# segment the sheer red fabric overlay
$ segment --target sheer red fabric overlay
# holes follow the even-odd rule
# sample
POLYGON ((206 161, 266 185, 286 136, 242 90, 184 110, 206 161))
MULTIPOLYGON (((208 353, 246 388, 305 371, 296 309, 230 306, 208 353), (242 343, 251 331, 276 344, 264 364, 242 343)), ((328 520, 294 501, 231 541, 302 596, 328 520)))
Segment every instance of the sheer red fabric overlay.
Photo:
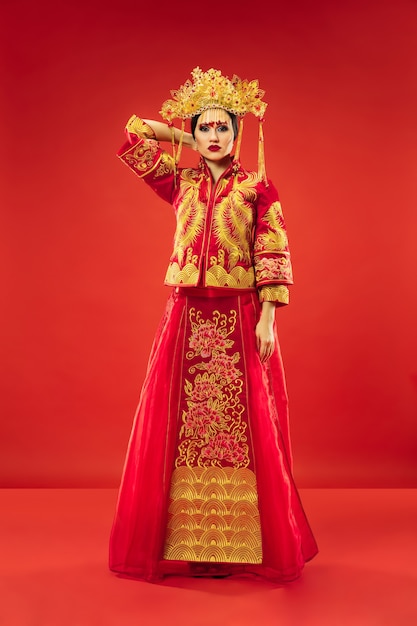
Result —
MULTIPOLYGON (((261 364, 258 356, 254 331, 259 315, 259 304, 256 291, 217 290, 185 288, 172 291, 154 341, 128 448, 110 541, 110 569, 120 574, 150 581, 157 581, 167 575, 258 575, 272 581, 286 582, 299 577, 305 563, 317 554, 317 546, 306 517, 293 479, 288 420, 288 407, 284 374, 277 335, 275 353, 265 366, 261 364), (187 375, 190 370, 190 347, 200 357, 200 368, 207 369, 211 352, 219 354, 218 339, 226 345, 233 344, 230 353, 234 355, 234 364, 230 366, 241 375, 243 392, 239 398, 250 436, 245 438, 248 462, 255 472, 262 543, 262 560, 258 563, 232 562, 197 562, 164 558, 171 481, 174 468, 180 464, 188 465, 188 460, 179 458, 180 432, 184 433, 185 393, 187 375), (221 319, 226 320, 222 336, 210 337, 199 347, 195 339, 195 330, 201 334, 205 323, 211 330, 221 319), (234 325, 234 334, 227 335, 227 323, 234 325), (228 344, 222 338, 234 338, 228 344)), ((200 449, 200 465, 238 465, 243 458, 236 443, 236 451, 228 452, 221 458, 209 445, 200 449)))

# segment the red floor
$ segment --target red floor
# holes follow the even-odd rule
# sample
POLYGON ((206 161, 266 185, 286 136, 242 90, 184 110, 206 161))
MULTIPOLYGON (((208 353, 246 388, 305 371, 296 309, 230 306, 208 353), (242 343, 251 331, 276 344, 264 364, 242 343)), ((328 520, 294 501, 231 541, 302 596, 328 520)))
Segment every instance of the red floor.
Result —
POLYGON ((417 550, 417 490, 300 490, 308 516, 319 543, 320 555, 306 566, 302 579, 284 587, 259 581, 173 578, 157 585, 116 578, 107 569, 107 541, 116 498, 116 490, 0 490, 0 625, 9 626, 251 626, 414 626, 417 622, 417 575, 415 569, 417 550))

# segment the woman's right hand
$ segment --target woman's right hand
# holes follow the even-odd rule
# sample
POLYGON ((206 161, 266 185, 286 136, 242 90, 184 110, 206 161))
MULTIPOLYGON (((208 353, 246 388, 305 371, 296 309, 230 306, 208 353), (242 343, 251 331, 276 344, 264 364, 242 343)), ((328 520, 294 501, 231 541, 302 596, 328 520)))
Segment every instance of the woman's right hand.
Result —
MULTIPOLYGON (((164 142, 162 141, 171 142, 172 140, 172 129, 166 123, 154 120, 144 119, 143 121, 151 127, 155 134, 156 141, 164 142)), ((191 149, 196 149, 196 144, 192 134, 188 132, 184 132, 183 137, 183 146, 187 147, 191 149)), ((178 144, 180 140, 181 134, 181 129, 174 127, 174 135, 175 143, 178 144)))

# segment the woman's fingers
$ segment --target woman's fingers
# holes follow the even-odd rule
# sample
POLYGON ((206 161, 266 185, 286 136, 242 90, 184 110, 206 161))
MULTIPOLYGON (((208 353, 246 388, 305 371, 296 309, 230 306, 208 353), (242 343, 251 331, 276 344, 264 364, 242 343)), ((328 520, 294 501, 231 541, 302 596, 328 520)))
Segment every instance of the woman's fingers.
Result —
POLYGON ((263 341, 261 340, 259 349, 259 353, 261 362, 264 362, 270 358, 274 350, 274 342, 272 341, 263 341))
POLYGON ((273 324, 261 317, 257 324, 255 332, 256 336, 256 342, 257 348, 261 362, 264 362, 270 358, 274 350, 274 339, 273 324))

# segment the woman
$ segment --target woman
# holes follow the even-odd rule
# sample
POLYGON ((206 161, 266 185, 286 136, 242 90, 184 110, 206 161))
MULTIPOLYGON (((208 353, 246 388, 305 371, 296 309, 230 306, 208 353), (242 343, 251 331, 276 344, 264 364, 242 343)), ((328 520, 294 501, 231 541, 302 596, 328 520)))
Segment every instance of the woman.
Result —
POLYGON ((275 324, 275 309, 288 303, 288 287, 292 279, 287 237, 278 194, 264 173, 262 122, 266 106, 258 83, 225 78, 219 70, 194 68, 191 78, 163 105, 161 113, 169 124, 132 117, 126 127, 128 141, 117 155, 158 194, 173 205, 177 221, 174 246, 165 281, 173 289, 153 345, 128 450, 110 542, 110 568, 115 572, 154 582, 168 574, 210 576, 255 574, 280 583, 298 578, 305 563, 318 552, 294 483, 289 437, 286 388, 275 324), (259 173, 245 171, 238 160, 244 113, 253 112, 260 120, 259 173), (180 168, 178 164, 182 145, 196 149, 201 156, 198 168, 180 168), (172 141, 173 156, 161 149, 161 141, 172 141), (185 132, 184 121, 191 117, 191 133, 185 132), (172 119, 181 118, 181 129, 173 128, 172 119), (237 137, 235 156, 230 156, 237 137))

